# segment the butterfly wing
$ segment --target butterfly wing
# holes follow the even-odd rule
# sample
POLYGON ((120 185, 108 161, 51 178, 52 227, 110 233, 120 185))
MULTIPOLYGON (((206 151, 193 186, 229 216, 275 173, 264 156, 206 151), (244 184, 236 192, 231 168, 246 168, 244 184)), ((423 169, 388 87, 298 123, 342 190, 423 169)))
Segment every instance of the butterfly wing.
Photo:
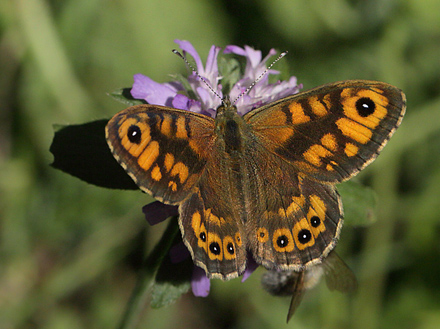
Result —
POLYGON ((236 190, 232 189, 229 163, 226 156, 214 148, 210 161, 206 164, 206 168, 196 188, 196 192, 183 202, 180 208, 179 222, 183 236, 183 240, 190 251, 195 264, 204 269, 210 278, 219 278, 226 280, 236 277, 244 272, 247 258, 246 237, 243 224, 240 219, 240 209, 242 205, 237 201, 236 190))
POLYGON ((267 150, 281 157, 294 165, 299 172, 303 172, 317 180, 325 182, 340 182, 350 178, 374 160, 399 125, 405 112, 405 95, 398 89, 390 85, 380 82, 357 80, 329 84, 283 99, 250 112, 244 117, 248 124, 252 126, 254 133, 267 150))
POLYGON ((247 154, 243 163, 244 171, 242 175, 246 203, 243 206, 246 217, 246 227, 248 246, 255 260, 269 269, 273 269, 301 271, 310 266, 321 262, 334 247, 342 227, 342 210, 339 196, 333 185, 321 183, 309 178, 304 173, 298 173, 294 166, 280 157, 266 151, 261 144, 256 143, 247 148, 247 154))
POLYGON ((228 189, 230 185, 228 165, 215 146, 214 119, 188 111, 183 111, 155 105, 138 105, 124 110, 113 117, 109 122, 106 128, 107 141, 114 156, 141 189, 165 203, 179 205, 179 223, 184 241, 191 253, 195 263, 206 271, 208 276, 228 279, 237 276, 244 271, 246 263, 246 245, 241 239, 242 227, 234 203, 233 197, 228 189))
POLYGON ((319 264, 335 246, 342 226, 343 210, 334 183, 350 178, 374 159, 400 123, 405 110, 405 98, 400 90, 385 83, 366 81, 348 81, 327 85, 283 99, 248 113, 243 117, 252 130, 254 143, 247 149, 244 178, 251 191, 247 197, 253 206, 247 210, 249 221, 247 225, 249 245, 256 260, 268 268, 277 268, 285 270, 302 270, 310 265, 319 264))
POLYGON ((200 178, 211 153, 214 137, 214 120, 209 117, 191 112, 154 105, 143 104, 127 108, 114 116, 106 126, 106 138, 113 155, 140 188, 162 202, 170 204, 178 204, 192 193, 193 188, 200 178))
POLYGON ((353 272, 343 260, 334 252, 329 254, 329 255, 323 263, 322 268, 323 266, 327 286, 331 291, 336 290, 345 293, 354 293, 357 289, 358 284, 355 276, 353 272))

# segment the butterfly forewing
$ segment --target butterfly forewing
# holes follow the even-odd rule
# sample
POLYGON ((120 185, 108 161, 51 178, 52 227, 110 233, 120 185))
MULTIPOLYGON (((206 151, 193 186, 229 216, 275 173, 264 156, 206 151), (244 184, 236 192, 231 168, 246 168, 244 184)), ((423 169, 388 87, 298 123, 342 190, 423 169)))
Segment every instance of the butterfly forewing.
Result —
POLYGON ((161 201, 171 204, 177 204, 190 194, 193 187, 199 179, 212 149, 214 122, 212 118, 187 111, 178 110, 160 106, 144 104, 131 107, 115 115, 109 122, 106 128, 107 141, 114 156, 141 189, 151 194, 161 201))
POLYGON ((371 81, 355 80, 326 85, 292 96, 280 100, 251 112, 246 115, 245 119, 252 127, 256 135, 271 153, 275 153, 293 164, 299 172, 303 172, 320 181, 333 182, 340 182, 351 177, 372 161, 378 154, 400 123, 405 111, 405 96, 399 89, 384 83, 371 81))

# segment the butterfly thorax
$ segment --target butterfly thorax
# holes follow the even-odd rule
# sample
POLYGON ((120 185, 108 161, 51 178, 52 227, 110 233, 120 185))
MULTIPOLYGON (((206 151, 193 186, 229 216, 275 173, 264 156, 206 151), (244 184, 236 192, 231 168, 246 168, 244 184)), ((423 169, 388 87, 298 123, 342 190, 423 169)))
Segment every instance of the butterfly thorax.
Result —
POLYGON ((216 139, 214 148, 221 151, 217 155, 221 154, 220 158, 214 160, 218 165, 219 170, 223 171, 219 177, 228 177, 222 183, 222 187, 224 194, 229 196, 234 205, 235 210, 233 212, 240 218, 242 223, 247 223, 249 214, 254 212, 250 209, 256 205, 255 198, 250 195, 254 189, 253 183, 249 181, 251 168, 249 164, 256 150, 255 136, 252 131, 250 126, 246 123, 242 116, 238 114, 236 106, 225 100, 222 105, 218 107, 215 122, 215 133, 216 139))
POLYGON ((243 139, 247 134, 249 129, 242 117, 238 114, 236 106, 230 103, 229 99, 225 99, 222 105, 218 107, 215 122, 215 132, 218 140, 224 142, 224 151, 231 156, 238 156, 242 152, 244 140, 243 139))

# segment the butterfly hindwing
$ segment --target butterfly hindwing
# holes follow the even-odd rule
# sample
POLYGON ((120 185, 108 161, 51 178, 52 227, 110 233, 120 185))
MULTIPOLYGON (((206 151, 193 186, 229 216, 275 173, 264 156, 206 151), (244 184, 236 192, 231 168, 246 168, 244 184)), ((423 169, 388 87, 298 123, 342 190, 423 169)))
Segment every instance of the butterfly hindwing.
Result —
POLYGON ((255 260, 269 269, 290 270, 298 271, 320 262, 334 247, 339 236, 342 225, 342 206, 338 195, 333 185, 320 183, 296 171, 294 166, 275 155, 266 152, 261 145, 255 144, 248 148, 246 158, 243 162, 243 189, 246 194, 247 203, 243 205, 246 216, 246 227, 248 246, 255 260), (254 170, 258 168, 263 170, 254 170))
POLYGON ((213 141, 214 119, 187 111, 172 109, 165 107, 145 104, 131 107, 115 115, 109 122, 106 128, 107 141, 114 156, 140 188, 161 201, 171 204, 178 204, 188 195, 199 179, 209 157, 213 141))
POLYGON ((303 172, 320 181, 331 182, 340 182, 351 177, 371 162, 378 154, 400 123, 405 111, 405 96, 400 90, 392 86, 381 82, 354 80, 325 85, 305 92, 282 99, 274 103, 262 107, 245 115, 245 119, 253 129, 256 135, 269 151, 275 153, 293 164, 299 172, 303 172))
POLYGON ((204 269, 209 277, 228 279, 236 277, 244 272, 246 264, 247 256, 246 243, 243 226, 237 213, 230 205, 234 201, 226 194, 222 194, 225 190, 224 185, 217 185, 221 188, 218 190, 209 184, 205 184, 210 180, 207 176, 202 176, 199 186, 193 194, 183 202, 180 208, 179 224, 183 235, 183 240, 188 248, 196 265, 204 269))

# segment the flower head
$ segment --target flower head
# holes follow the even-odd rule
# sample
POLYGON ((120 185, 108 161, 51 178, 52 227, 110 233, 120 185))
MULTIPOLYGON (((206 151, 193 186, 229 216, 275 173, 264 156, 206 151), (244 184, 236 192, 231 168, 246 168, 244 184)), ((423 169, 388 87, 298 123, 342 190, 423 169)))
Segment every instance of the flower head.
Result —
MULTIPOLYGON (((131 92, 132 96, 137 99, 142 99, 151 104, 167 106, 204 114, 214 117, 216 109, 221 103, 221 99, 211 91, 210 86, 220 97, 224 97, 221 81, 223 77, 219 74, 218 59, 220 48, 215 46, 211 46, 205 67, 196 51, 189 41, 175 40, 185 54, 189 54, 195 61, 197 72, 206 81, 202 81, 194 71, 187 78, 186 90, 181 82, 176 81, 160 84, 141 74, 136 74, 131 92), (195 99, 188 96, 194 95, 195 99)), ((298 92, 301 86, 297 84, 296 77, 292 77, 287 81, 279 81, 275 83, 269 83, 269 75, 274 75, 280 72, 271 69, 257 81, 247 94, 242 95, 253 82, 263 74, 267 67, 266 63, 270 57, 276 54, 275 50, 271 49, 268 55, 262 59, 261 51, 252 48, 248 46, 241 48, 237 46, 228 45, 222 53, 239 55, 246 58, 246 65, 243 75, 231 88, 228 95, 233 102, 241 95, 236 104, 238 111, 242 115, 253 109, 298 92)))
MULTIPOLYGON (((221 105, 223 94, 222 77, 219 72, 218 59, 220 48, 215 46, 211 46, 205 66, 194 47, 187 41, 175 40, 185 54, 189 54, 194 59, 199 76, 193 71, 187 78, 185 84, 177 81, 160 84, 141 74, 136 74, 131 92, 132 96, 137 99, 142 99, 151 104, 166 106, 205 114, 214 117, 218 106, 221 105), (195 96, 191 99, 189 95, 195 96)), ((275 83, 269 83, 269 75, 274 75, 280 72, 273 70, 268 70, 266 75, 267 66, 266 61, 277 52, 272 48, 267 56, 262 59, 261 51, 255 50, 249 46, 241 47, 230 45, 225 48, 223 53, 246 57, 246 66, 242 75, 231 87, 227 96, 234 102, 238 109, 239 114, 243 115, 249 111, 279 99, 298 92, 301 87, 297 85, 296 77, 292 77, 287 81, 279 81, 275 83)), ((143 207, 147 221, 152 225, 156 224, 171 216, 179 214, 176 206, 165 205, 157 201, 143 207)), ((210 282, 201 268, 194 266, 191 284, 193 292, 196 296, 207 296, 210 288, 210 282)), ((173 262, 178 262, 190 256, 189 252, 182 243, 170 249, 170 256, 173 262)), ((259 265, 249 256, 248 263, 242 281, 246 280, 259 265)))

